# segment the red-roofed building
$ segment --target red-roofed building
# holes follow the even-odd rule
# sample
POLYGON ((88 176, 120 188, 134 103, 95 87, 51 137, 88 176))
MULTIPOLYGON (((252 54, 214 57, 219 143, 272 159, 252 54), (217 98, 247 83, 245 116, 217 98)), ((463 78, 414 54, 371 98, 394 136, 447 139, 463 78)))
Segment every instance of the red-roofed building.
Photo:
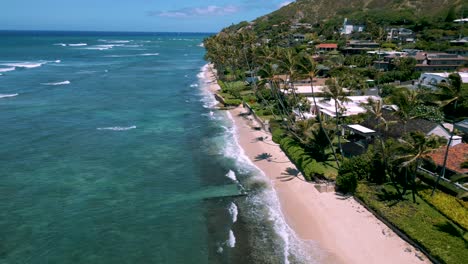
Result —
MULTIPOLYGON (((454 146, 450 147, 449 154, 447 160, 446 168, 451 171, 455 174, 464 174, 468 173, 468 169, 461 167, 462 163, 468 159, 468 144, 462 143, 454 146)), ((446 149, 446 147, 441 147, 428 155, 434 161, 436 165, 441 167, 443 166, 446 149)))
POLYGON ((338 44, 334 43, 324 43, 316 45, 316 50, 319 51, 327 52, 328 51, 334 51, 338 49, 338 44))

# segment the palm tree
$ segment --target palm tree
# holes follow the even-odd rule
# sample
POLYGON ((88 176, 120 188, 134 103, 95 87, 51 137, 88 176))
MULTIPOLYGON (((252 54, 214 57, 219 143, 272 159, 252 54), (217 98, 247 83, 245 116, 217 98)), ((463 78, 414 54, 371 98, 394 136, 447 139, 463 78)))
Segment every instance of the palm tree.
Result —
MULTIPOLYGON (((374 100, 373 98, 369 98, 367 103, 362 105, 367 111, 367 114, 376 121, 378 127, 384 126, 384 133, 386 133, 390 124, 397 123, 394 121, 388 121, 384 118, 382 109, 383 109, 383 100, 374 100)), ((388 174, 393 185, 400 197, 402 196, 392 170, 388 168, 388 157, 390 156, 384 140, 381 135, 378 135, 378 140, 380 143, 382 159, 384 166, 384 170, 385 178, 387 174, 388 174)))
MULTIPOLYGON (((462 81, 460 76, 457 72, 456 74, 449 74, 449 84, 439 86, 439 90, 436 92, 436 96, 443 99, 437 103, 443 107, 447 106, 453 103, 454 112, 456 111, 459 98, 461 97, 462 89, 462 81)), ((441 174, 437 178, 432 191, 431 195, 434 195, 435 190, 441 178, 445 178, 446 166, 448 157, 451 144, 453 140, 454 132, 453 130, 450 135, 449 141, 447 145, 441 174)), ((453 128, 456 120, 452 117, 452 126, 453 128)))
POLYGON ((413 202, 416 202, 415 194, 416 194, 415 180, 417 171, 422 162, 422 158, 427 154, 440 146, 441 142, 439 138, 435 136, 431 136, 427 137, 423 132, 418 131, 416 132, 412 132, 404 139, 399 140, 400 143, 399 150, 401 154, 396 157, 396 161, 401 161, 400 166, 402 168, 408 169, 412 170, 412 177, 411 181, 412 185, 412 192, 413 202))
POLYGON ((317 64, 312 56, 308 54, 303 54, 301 57, 301 61, 299 65, 300 72, 308 77, 310 82, 311 91, 314 107, 314 111, 316 111, 317 120, 319 121, 320 127, 324 132, 325 136, 332 151, 333 156, 337 164, 338 169, 340 167, 340 163, 335 150, 332 142, 328 134, 325 130, 322 118, 319 110, 317 104, 314 88, 314 83, 313 85, 314 80, 317 75, 318 71, 317 64))
POLYGON ((338 144, 341 156, 343 156, 343 152, 341 142, 341 137, 340 120, 340 116, 342 112, 346 111, 344 103, 351 101, 347 96, 347 94, 342 86, 338 82, 336 78, 332 78, 326 81, 326 87, 323 92, 325 100, 329 100, 333 99, 334 101, 335 111, 336 129, 338 137, 338 144))

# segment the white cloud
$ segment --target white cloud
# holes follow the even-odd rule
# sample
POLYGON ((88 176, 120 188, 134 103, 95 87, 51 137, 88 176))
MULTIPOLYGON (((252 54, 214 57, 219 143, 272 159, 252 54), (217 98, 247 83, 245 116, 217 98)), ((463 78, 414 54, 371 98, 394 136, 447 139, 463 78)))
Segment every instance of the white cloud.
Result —
POLYGON ((288 5, 292 3, 294 1, 284 1, 286 2, 282 2, 279 6, 280 8, 288 5))
POLYGON ((154 11, 147 13, 151 16, 169 17, 178 18, 188 17, 211 16, 221 16, 236 13, 240 11, 239 7, 233 5, 221 6, 212 5, 203 7, 185 8, 176 10, 166 11, 154 11))

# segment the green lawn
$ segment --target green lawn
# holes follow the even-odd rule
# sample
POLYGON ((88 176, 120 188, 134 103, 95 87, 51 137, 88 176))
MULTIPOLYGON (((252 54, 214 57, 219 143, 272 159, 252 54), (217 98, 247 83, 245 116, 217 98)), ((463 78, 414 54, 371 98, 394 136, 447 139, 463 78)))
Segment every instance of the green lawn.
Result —
POLYGON ((371 186, 360 182, 355 195, 370 207, 394 225, 414 241, 424 248, 435 258, 439 260, 443 263, 456 264, 465 263, 468 259, 468 243, 464 237, 465 233, 464 230, 455 225, 452 221, 419 197, 417 197, 417 204, 413 203, 411 197, 411 192, 408 192, 403 201, 395 200, 396 193, 392 186, 388 185, 382 186, 371 186))

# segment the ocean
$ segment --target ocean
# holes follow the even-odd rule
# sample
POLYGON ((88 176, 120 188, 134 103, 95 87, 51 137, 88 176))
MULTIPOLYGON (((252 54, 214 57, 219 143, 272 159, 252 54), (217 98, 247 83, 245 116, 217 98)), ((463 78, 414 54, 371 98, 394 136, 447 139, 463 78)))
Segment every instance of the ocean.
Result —
POLYGON ((236 140, 236 130, 228 112, 217 110, 216 102, 207 89, 209 81, 203 76, 205 49, 200 45, 207 34, 71 32, 25 32, 1 31, 0 41, 0 263, 298 263, 309 262, 301 251, 300 243, 285 223, 274 191, 265 177, 243 153, 236 140))

